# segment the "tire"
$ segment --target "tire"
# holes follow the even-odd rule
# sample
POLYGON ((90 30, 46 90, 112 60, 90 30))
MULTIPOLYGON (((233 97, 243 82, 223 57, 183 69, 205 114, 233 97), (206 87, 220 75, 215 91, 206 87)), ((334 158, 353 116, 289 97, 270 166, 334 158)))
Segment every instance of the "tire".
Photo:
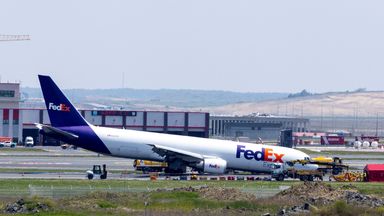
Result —
POLYGON ((284 181, 284 176, 285 175, 281 174, 275 179, 278 181, 284 181))
POLYGON ((341 170, 340 172, 340 169, 333 169, 332 172, 333 175, 337 175, 340 174, 341 170))
POLYGON ((87 177, 89 180, 92 180, 94 176, 93 174, 88 174, 87 177))
POLYGON ((107 178, 107 174, 105 173, 101 175, 100 178, 101 179, 106 179, 107 178))
POLYGON ((313 175, 309 175, 308 177, 308 181, 314 181, 314 179, 313 175))

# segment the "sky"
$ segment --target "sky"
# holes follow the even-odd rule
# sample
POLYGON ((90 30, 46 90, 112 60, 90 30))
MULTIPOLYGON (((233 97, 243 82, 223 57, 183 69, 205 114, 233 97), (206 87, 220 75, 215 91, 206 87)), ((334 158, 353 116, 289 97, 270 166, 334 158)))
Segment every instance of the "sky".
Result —
POLYGON ((224 0, 196 0, 192 1, 168 0, 139 1, 121 0, 100 1, 94 0, 68 0, 62 1, 40 0, 29 1, 17 0, 1 0, 0 15, 0 34, 29 34, 32 40, 20 42, 0 42, 0 73, 2 82, 20 81, 23 87, 39 87, 37 74, 50 75, 64 89, 74 88, 101 89, 108 88, 183 89, 223 90, 243 92, 296 92, 306 89, 311 92, 343 91, 364 88, 371 90, 384 90, 384 12, 384 1, 329 0, 315 1, 302 0, 296 1, 277 0, 273 1, 249 0, 230 1, 224 0))

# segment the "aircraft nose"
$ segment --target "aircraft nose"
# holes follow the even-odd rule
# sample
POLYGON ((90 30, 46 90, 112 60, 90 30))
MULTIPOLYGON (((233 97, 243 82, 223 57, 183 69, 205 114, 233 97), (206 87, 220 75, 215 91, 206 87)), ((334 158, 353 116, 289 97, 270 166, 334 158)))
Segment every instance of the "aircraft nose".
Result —
POLYGON ((304 159, 310 159, 310 156, 307 154, 303 152, 301 152, 303 156, 304 159))
POLYGON ((303 159, 310 159, 310 156, 307 154, 301 151, 296 149, 297 153, 297 155, 303 159))

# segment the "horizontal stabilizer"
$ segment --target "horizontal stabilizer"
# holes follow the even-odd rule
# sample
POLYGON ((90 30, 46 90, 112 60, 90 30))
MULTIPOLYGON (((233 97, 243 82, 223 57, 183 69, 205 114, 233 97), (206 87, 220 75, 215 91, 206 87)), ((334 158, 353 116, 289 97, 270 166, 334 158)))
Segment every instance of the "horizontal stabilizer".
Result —
POLYGON ((67 132, 64 131, 54 127, 42 124, 36 123, 35 122, 36 127, 40 130, 44 132, 43 133, 49 136, 59 137, 70 140, 75 140, 79 138, 77 135, 67 132))

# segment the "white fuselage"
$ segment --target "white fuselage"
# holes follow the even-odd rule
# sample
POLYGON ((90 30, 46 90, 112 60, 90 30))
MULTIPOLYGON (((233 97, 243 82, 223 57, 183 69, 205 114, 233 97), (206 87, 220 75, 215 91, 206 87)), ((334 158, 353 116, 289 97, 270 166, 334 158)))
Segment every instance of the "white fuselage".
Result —
POLYGON ((310 158, 307 154, 297 150, 285 147, 248 143, 237 142, 231 141, 175 135, 165 134, 150 132, 109 128, 93 126, 90 126, 109 150, 113 156, 136 159, 152 160, 161 161, 165 159, 154 152, 151 145, 159 145, 190 152, 201 155, 205 157, 216 157, 227 161, 227 168, 239 170, 260 171, 271 171, 271 165, 275 162, 283 162, 301 159, 310 158))

